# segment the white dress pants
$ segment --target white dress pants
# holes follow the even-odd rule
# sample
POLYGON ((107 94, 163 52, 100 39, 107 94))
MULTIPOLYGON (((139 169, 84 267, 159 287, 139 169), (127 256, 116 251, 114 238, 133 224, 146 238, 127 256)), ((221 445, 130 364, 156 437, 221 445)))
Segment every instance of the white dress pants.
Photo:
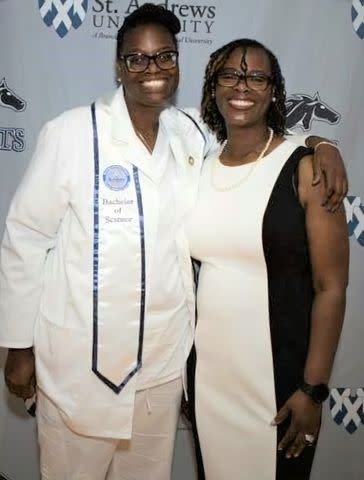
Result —
POLYGON ((42 392, 38 391, 37 406, 37 418, 42 480, 170 480, 174 443, 179 415, 182 390, 182 382, 180 378, 149 389, 136 392, 132 437, 130 440, 123 440, 82 436, 70 430, 65 424, 56 406, 42 392))

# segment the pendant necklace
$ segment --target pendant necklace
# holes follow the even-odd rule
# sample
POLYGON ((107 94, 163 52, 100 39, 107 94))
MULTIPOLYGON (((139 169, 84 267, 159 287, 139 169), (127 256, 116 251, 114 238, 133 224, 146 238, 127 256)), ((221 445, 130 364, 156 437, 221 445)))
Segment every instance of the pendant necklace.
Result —
POLYGON ((145 136, 139 131, 135 128, 134 129, 138 137, 142 142, 147 149, 150 154, 154 153, 153 152, 153 149, 149 144, 145 136))
POLYGON ((134 130, 137 136, 141 141, 143 144, 147 149, 150 154, 154 153, 153 152, 153 149, 149 143, 145 135, 134 126, 136 125, 133 125, 134 130))

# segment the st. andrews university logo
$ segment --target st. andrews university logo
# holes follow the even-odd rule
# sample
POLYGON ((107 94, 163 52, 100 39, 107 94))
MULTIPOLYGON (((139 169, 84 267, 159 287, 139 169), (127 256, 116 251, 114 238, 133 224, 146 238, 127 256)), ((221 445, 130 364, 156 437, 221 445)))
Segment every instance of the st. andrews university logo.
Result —
POLYGON ((24 111, 26 107, 26 102, 7 85, 5 78, 0 81, 0 106, 11 109, 18 112, 24 111))
POLYGON ((331 389, 330 398, 330 409, 333 420, 339 425, 344 427, 348 433, 353 434, 358 428, 360 424, 364 424, 364 408, 363 404, 364 400, 364 388, 357 388, 355 393, 352 393, 350 388, 336 388, 331 389))
POLYGON ((344 200, 345 209, 348 228, 349 236, 354 235, 359 244, 364 248, 364 206, 361 202, 361 198, 358 196, 347 196, 344 200))
POLYGON ((359 37, 359 38, 364 39, 364 0, 353 0, 352 6, 351 9, 351 14, 353 25, 355 31, 359 37))
POLYGON ((58 35, 62 38, 69 32, 72 27, 76 29, 82 24, 86 16, 88 5, 88 0, 38 0, 40 13, 44 22, 48 27, 53 26, 58 35))
POLYGON ((312 122, 315 120, 325 122, 331 124, 336 124, 341 120, 341 115, 328 105, 321 100, 318 91, 313 97, 306 94, 293 94, 287 97, 286 103, 287 115, 286 124, 287 128, 300 128, 304 131, 307 131, 311 129, 312 122))

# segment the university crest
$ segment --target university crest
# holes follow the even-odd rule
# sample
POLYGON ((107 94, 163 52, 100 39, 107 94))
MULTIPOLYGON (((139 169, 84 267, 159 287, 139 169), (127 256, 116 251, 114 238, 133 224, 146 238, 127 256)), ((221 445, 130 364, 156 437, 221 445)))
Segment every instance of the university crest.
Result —
POLYGON ((350 388, 336 388, 331 389, 330 398, 330 408, 332 417, 337 424, 344 427, 348 433, 352 434, 356 432, 356 431, 362 422, 364 425, 364 413, 363 408, 364 392, 364 388, 357 388, 355 393, 352 393, 350 388))
POLYGON ((45 24, 49 27, 53 26, 53 27, 61 39, 70 31, 72 27, 75 29, 79 28, 86 16, 88 5, 88 0, 38 0, 39 8, 41 16, 45 24))

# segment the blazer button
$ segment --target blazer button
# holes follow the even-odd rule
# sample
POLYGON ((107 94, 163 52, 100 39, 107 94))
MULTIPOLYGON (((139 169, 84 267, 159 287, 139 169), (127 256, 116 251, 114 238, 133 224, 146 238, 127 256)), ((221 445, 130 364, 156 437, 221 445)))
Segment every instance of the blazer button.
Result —
POLYGON ((188 161, 188 163, 192 166, 193 166, 195 161, 193 157, 191 156, 189 156, 188 161))

